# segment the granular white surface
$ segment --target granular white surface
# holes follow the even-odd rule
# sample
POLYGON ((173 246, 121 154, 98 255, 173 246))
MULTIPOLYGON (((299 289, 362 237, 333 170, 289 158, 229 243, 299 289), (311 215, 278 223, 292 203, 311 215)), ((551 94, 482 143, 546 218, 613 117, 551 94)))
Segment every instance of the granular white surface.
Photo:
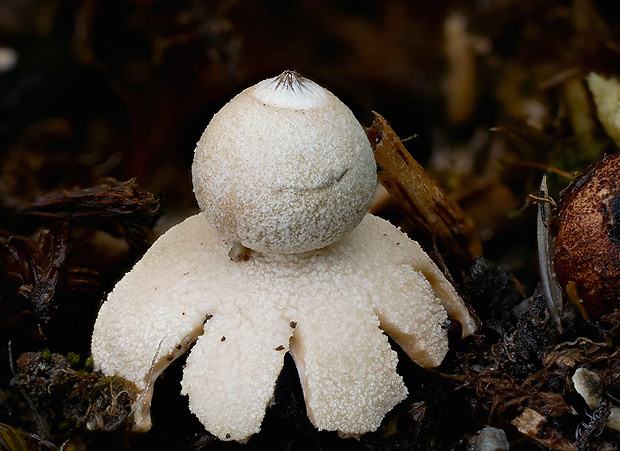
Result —
POLYGON ((229 240, 236 241, 248 248, 263 252, 298 253, 324 247, 339 239, 358 224, 367 212, 376 189, 376 165, 370 144, 362 127, 347 107, 329 91, 298 75, 286 72, 280 76, 263 81, 237 95, 214 116, 197 144, 192 171, 195 195, 201 208, 213 226, 229 240))
POLYGON ((110 375, 120 375, 134 382, 145 394, 136 410, 137 429, 150 428, 149 407, 153 381, 167 365, 197 339, 187 360, 181 391, 189 396, 189 407, 210 432, 225 440, 243 441, 258 432, 286 354, 290 350, 298 368, 310 419, 318 428, 356 435, 377 429, 386 413, 407 396, 407 389, 396 371, 397 355, 390 347, 385 331, 419 364, 429 368, 440 364, 447 351, 445 305, 464 326, 474 323, 458 295, 419 245, 382 219, 367 214, 359 227, 328 248, 292 255, 254 255, 246 262, 233 262, 226 256, 231 244, 210 226, 203 213, 186 220, 163 235, 109 295, 98 316, 91 344, 95 367, 110 375))

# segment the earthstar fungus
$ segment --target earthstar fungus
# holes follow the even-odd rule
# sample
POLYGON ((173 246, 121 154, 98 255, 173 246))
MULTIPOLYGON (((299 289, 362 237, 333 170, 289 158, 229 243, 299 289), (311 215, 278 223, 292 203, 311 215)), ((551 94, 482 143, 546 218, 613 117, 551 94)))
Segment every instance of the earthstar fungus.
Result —
POLYGON ((170 362, 191 348, 183 374, 182 392, 188 396, 190 409, 211 433, 223 440, 244 441, 259 430, 287 352, 291 352, 299 373, 309 418, 318 429, 357 435, 376 430, 387 412, 406 397, 407 389, 396 371, 397 355, 388 342, 388 334, 416 363, 429 368, 439 365, 447 352, 446 309, 460 322, 465 336, 475 332, 475 323, 458 294, 420 246, 389 223, 367 213, 376 185, 375 164, 366 134, 347 107, 327 90, 295 73, 289 71, 242 91, 215 115, 197 145, 193 169, 194 190, 202 211, 163 234, 128 274, 117 284, 100 310, 91 344, 96 369, 134 381, 142 394, 134 409, 135 430, 144 431, 151 427, 149 411, 154 381, 170 362), (227 253, 236 242, 255 251, 244 261, 232 261, 227 253))

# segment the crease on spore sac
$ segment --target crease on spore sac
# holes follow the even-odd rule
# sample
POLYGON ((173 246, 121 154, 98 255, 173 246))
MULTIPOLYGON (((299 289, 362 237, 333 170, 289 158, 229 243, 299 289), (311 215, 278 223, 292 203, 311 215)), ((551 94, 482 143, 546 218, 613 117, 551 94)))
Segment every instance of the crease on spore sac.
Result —
POLYGON ((339 173, 331 173, 321 181, 316 184, 305 187, 300 187, 288 185, 284 185, 276 188, 276 192, 283 192, 288 191, 297 192, 301 193, 311 191, 317 191, 328 188, 341 181, 345 176, 351 169, 349 166, 339 173))

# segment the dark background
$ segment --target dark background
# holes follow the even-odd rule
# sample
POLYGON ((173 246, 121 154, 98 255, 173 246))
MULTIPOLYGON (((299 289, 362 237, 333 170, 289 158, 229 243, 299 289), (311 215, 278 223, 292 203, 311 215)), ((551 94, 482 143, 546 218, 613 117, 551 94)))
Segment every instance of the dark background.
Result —
MULTIPOLYGON (((113 230, 98 216, 63 221, 26 212, 41 196, 64 189, 99 189, 103 178, 136 179, 137 187, 157 195, 157 215, 166 215, 156 230, 162 230, 196 210, 189 174, 194 146, 213 114, 241 89, 291 68, 327 87, 349 105, 364 126, 371 125, 374 110, 384 116, 403 139, 412 154, 473 219, 487 256, 513 279, 520 295, 504 294, 513 304, 532 295, 538 280, 535 241, 535 211, 527 195, 537 192, 542 174, 550 170, 552 196, 569 183, 572 174, 617 148, 602 131, 583 78, 593 69, 604 74, 618 73, 620 58, 620 17, 613 2, 586 0, 357 1, 195 0, 0 0, 0 63, 0 95, 0 227, 3 239, 18 235, 38 249, 47 250, 35 231, 67 227, 67 263, 59 270, 65 285, 54 285, 53 306, 43 315, 18 296, 20 275, 12 272, 16 262, 4 251, 0 303, 1 324, 0 421, 35 433, 37 429, 14 385, 10 390, 9 349, 15 358, 25 351, 77 352, 86 357, 95 313, 107 290, 139 256, 157 233, 141 241, 126 231, 113 230), (129 247, 114 253, 91 238, 97 227, 129 241, 129 247), (81 269, 82 278, 74 280, 63 273, 68 267, 81 269)), ((419 438, 419 449, 455 449, 483 424, 487 410, 474 410, 471 398, 444 394, 445 383, 403 362, 407 381, 420 386, 416 396, 429 396, 422 415, 415 395, 399 413, 409 421, 401 443, 392 439, 390 449, 407 449, 419 438), (467 415, 460 428, 446 428, 467 415)), ((118 432, 96 437, 79 431, 79 445, 154 449, 202 448, 212 442, 191 416, 176 416, 174 409, 183 411, 184 399, 177 396, 181 362, 169 370, 153 406, 160 425, 145 438, 128 438, 118 432)), ((290 361, 278 386, 284 407, 268 415, 265 437, 278 436, 282 424, 292 427, 277 443, 283 449, 388 448, 380 434, 362 442, 340 440, 333 434, 313 435, 305 420, 290 361)), ((393 220, 432 251, 430 238, 412 226, 398 205, 388 201, 374 207, 376 212, 393 220)), ((461 289, 471 268, 457 266, 450 268, 461 289)), ((55 434, 57 445, 74 432, 70 427, 55 434)), ((156 218, 139 212, 150 219, 140 224, 149 232, 156 218)), ((477 313, 485 318, 504 315, 491 309, 477 313)))

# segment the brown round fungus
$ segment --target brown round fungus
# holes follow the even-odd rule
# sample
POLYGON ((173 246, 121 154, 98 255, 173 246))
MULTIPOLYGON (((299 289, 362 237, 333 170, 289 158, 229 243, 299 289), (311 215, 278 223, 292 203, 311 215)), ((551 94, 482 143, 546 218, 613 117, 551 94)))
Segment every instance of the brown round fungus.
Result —
POLYGON ((572 301, 577 304, 584 315, 596 318, 615 309, 620 301, 620 154, 612 154, 591 166, 572 182, 562 194, 560 214, 560 226, 556 242, 555 268, 558 280, 565 288, 572 301))

